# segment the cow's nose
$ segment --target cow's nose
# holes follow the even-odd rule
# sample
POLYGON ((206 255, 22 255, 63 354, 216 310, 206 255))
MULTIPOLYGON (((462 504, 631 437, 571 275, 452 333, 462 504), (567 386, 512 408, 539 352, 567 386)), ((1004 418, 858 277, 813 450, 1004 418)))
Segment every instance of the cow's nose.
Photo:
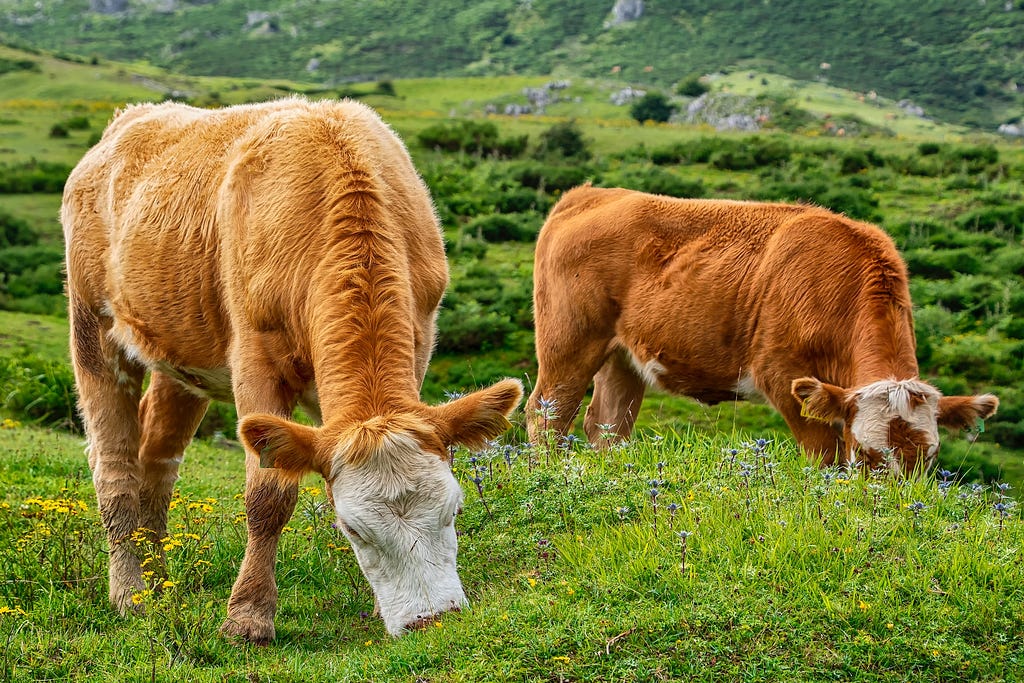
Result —
MULTIPOLYGON (((405 625, 405 630, 410 631, 425 629, 435 623, 443 612, 437 614, 424 616, 418 616, 411 622, 405 625)), ((461 610, 457 604, 453 603, 445 612, 457 612, 461 610)))

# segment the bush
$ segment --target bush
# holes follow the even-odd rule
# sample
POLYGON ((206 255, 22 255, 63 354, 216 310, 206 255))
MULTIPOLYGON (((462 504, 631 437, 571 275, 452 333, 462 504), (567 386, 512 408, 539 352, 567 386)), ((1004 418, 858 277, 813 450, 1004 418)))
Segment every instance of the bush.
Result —
POLYGON ((0 404, 17 418, 52 426, 81 429, 81 424, 76 410, 75 385, 72 371, 68 363, 41 358, 31 353, 12 357, 0 355, 0 404))
POLYGON ((675 111, 675 107, 671 105, 665 95, 655 92, 649 92, 632 104, 630 111, 631 117, 641 124, 648 120, 656 122, 667 122, 675 111))
POLYGON ((535 239, 539 231, 541 220, 538 214, 494 214, 494 215, 476 217, 465 228, 468 233, 477 235, 487 242, 492 243, 515 241, 529 242, 535 239))
POLYGON ((556 155, 568 159, 591 159, 591 152, 581 130, 574 120, 556 124, 541 133, 537 155, 541 157, 556 155))
POLYGON ((492 350, 503 346, 507 335, 516 330, 516 326, 506 317, 492 311, 485 311, 479 303, 474 301, 467 301, 450 308, 442 308, 438 317, 438 333, 437 352, 442 353, 461 353, 492 350))
POLYGON ((424 129, 417 136, 420 145, 426 148, 450 152, 460 151, 481 156, 489 155, 505 158, 512 158, 520 155, 526 150, 528 135, 506 139, 499 139, 499 131, 494 123, 487 121, 481 122, 469 120, 460 120, 455 122, 437 124, 424 129))
POLYGON ((706 194, 703 182, 699 179, 684 179, 673 173, 658 167, 644 169, 628 169, 615 173, 606 174, 602 180, 602 185, 609 186, 623 187, 656 194, 682 198, 693 198, 702 197, 706 194))
POLYGON ((974 249, 965 248, 941 250, 937 251, 930 248, 909 250, 903 254, 911 275, 932 279, 952 279, 956 273, 969 274, 976 274, 981 272, 983 265, 982 260, 976 256, 974 249))
POLYGON ((33 160, 12 166, 0 165, 0 194, 61 193, 67 177, 70 173, 72 167, 62 164, 33 160))
POLYGON ((585 182, 591 174, 590 169, 579 165, 568 166, 531 163, 518 166, 512 172, 512 177, 520 184, 525 187, 551 192, 556 191, 564 192, 585 182))
POLYGON ((49 137, 54 138, 65 138, 69 137, 69 132, 67 128, 61 123, 57 123, 52 126, 49 133, 49 137))
POLYGON ((546 214, 551 207, 553 202, 549 195, 525 188, 519 188, 502 192, 495 201, 495 209, 501 213, 518 213, 532 211, 546 214))
MULTIPOLYGON (((38 242, 38 236, 28 222, 0 209, 0 249, 5 249, 9 247, 33 245, 38 242)), ((5 268, 0 260, 0 273, 10 272, 10 268, 5 268)), ((15 264, 11 263, 12 269, 15 264)))
POLYGON ((73 130, 89 130, 91 126, 88 117, 84 116, 76 116, 65 120, 62 124, 68 131, 73 130))
POLYGON ((987 231, 1005 233, 1016 235, 1024 226, 1024 204, 1006 206, 989 206, 965 213, 956 219, 957 226, 963 229, 977 231, 987 231))
POLYGON ((687 97, 698 97, 709 91, 710 87, 701 81, 699 76, 694 75, 681 80, 676 89, 677 94, 687 97))

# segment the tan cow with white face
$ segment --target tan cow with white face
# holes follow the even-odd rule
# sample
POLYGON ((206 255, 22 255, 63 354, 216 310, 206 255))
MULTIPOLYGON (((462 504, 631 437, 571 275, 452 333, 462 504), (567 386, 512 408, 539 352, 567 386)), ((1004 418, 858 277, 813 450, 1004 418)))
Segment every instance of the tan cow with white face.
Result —
POLYGON ((466 601, 456 570, 455 515, 463 495, 445 460, 450 444, 476 446, 504 431, 522 395, 521 383, 511 379, 436 408, 420 403, 419 392, 434 341, 436 312, 449 278, 440 230, 429 195, 399 139, 369 108, 354 102, 288 100, 209 111, 173 103, 134 106, 120 112, 66 182, 62 214, 66 243, 73 360, 100 512, 110 541, 110 599, 124 611, 144 584, 133 538, 140 529, 154 541, 165 535, 168 506, 182 456, 211 398, 235 401, 245 450, 248 542, 222 631, 262 644, 273 638, 277 595, 274 568, 278 536, 295 508, 299 476, 312 470, 325 476, 340 522, 373 589, 388 632, 396 635, 466 601), (302 426, 289 420, 297 403, 323 422, 319 427, 302 426))
POLYGON ((993 414, 999 404, 996 396, 946 396, 919 378, 906 269, 889 237, 879 228, 812 206, 669 198, 627 190, 584 186, 568 192, 553 209, 538 238, 534 276, 538 379, 527 406, 528 428, 533 441, 546 426, 562 434, 570 428, 592 378, 595 390, 583 424, 590 440, 597 444, 608 431, 617 440, 630 434, 647 385, 712 403, 760 395, 782 414, 800 445, 827 464, 857 462, 907 472, 933 464, 939 445, 937 427, 966 428, 993 414))

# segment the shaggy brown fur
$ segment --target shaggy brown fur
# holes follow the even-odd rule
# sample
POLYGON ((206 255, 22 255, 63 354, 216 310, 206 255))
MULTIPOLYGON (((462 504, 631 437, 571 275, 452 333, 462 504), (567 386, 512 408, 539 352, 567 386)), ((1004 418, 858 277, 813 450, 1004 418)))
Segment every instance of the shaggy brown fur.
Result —
MULTIPOLYGON (((828 463, 850 456, 849 434, 844 448, 843 422, 853 422, 846 390, 879 381, 917 378, 915 341, 906 269, 890 239, 878 228, 811 206, 725 201, 676 199, 631 191, 583 186, 568 192, 553 209, 540 234, 536 250, 534 303, 539 374, 526 410, 532 440, 545 423, 539 412, 541 398, 554 402, 555 418, 546 424, 562 434, 570 428, 592 378, 595 390, 583 424, 592 442, 599 442, 603 425, 610 425, 615 439, 630 435, 647 384, 713 404, 750 394, 763 394, 784 417, 801 445, 828 463), (801 401, 822 418, 817 420, 801 416, 801 401)), ((994 396, 979 403, 970 397, 974 415, 985 417, 996 409, 994 396)))
POLYGON ((297 476, 310 468, 331 474, 333 453, 345 453, 352 465, 377 456, 390 430, 414 425, 413 436, 437 458, 453 440, 476 443, 503 431, 522 391, 512 380, 443 407, 425 407, 417 398, 434 341, 436 310, 449 279, 440 230, 429 195, 398 138, 371 110, 355 102, 288 100, 209 111, 172 103, 132 106, 119 113, 67 181, 62 211, 66 242, 73 358, 100 510, 111 542, 110 598, 122 610, 131 607, 131 595, 142 587, 138 556, 125 542, 143 522, 157 539, 165 532, 168 501, 182 453, 211 398, 235 400, 246 446, 249 541, 224 630, 260 643, 272 638, 276 593, 273 572, 276 541, 294 506, 297 476), (260 468, 256 444, 273 432, 286 473, 260 468), (323 428, 301 429, 285 420, 299 401, 323 417, 323 428), (144 371, 152 370, 152 381, 139 409, 144 371))

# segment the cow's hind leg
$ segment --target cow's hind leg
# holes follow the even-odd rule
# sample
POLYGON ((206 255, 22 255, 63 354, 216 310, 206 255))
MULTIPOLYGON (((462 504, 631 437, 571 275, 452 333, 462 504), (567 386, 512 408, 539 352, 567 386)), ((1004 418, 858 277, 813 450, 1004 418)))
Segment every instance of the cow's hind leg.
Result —
POLYGON ((109 595, 111 603, 123 613, 133 609, 132 596, 143 588, 138 531, 140 520, 140 491, 141 475, 139 463, 140 430, 139 405, 144 368, 130 360, 106 336, 107 324, 89 308, 72 305, 71 310, 71 350, 79 398, 78 403, 87 433, 89 460, 101 519, 107 534, 109 546, 109 595))
POLYGON ((591 443, 603 446, 628 438, 632 431, 645 392, 645 383, 632 366, 622 350, 617 350, 610 355, 601 370, 595 375, 593 397, 584 416, 584 429, 591 443))
MULTIPOLYGON (((265 644, 275 638, 274 618, 278 596, 275 575, 276 554, 281 532, 293 513, 297 501, 298 483, 280 481, 274 469, 261 469, 259 454, 246 449, 246 473, 245 506, 247 517, 247 543, 243 560, 229 600, 227 618, 221 628, 223 635, 241 638, 257 644, 265 644)), ((298 399, 278 378, 271 364, 257 357, 237 359, 233 365, 241 370, 233 380, 239 417, 255 413, 269 413, 288 418, 298 399)))
POLYGON ((195 395, 178 382, 162 373, 153 371, 148 389, 142 400, 139 411, 142 430, 140 453, 141 477, 141 525, 162 558, 159 542, 165 537, 169 504, 185 448, 190 443, 210 401, 195 395))

